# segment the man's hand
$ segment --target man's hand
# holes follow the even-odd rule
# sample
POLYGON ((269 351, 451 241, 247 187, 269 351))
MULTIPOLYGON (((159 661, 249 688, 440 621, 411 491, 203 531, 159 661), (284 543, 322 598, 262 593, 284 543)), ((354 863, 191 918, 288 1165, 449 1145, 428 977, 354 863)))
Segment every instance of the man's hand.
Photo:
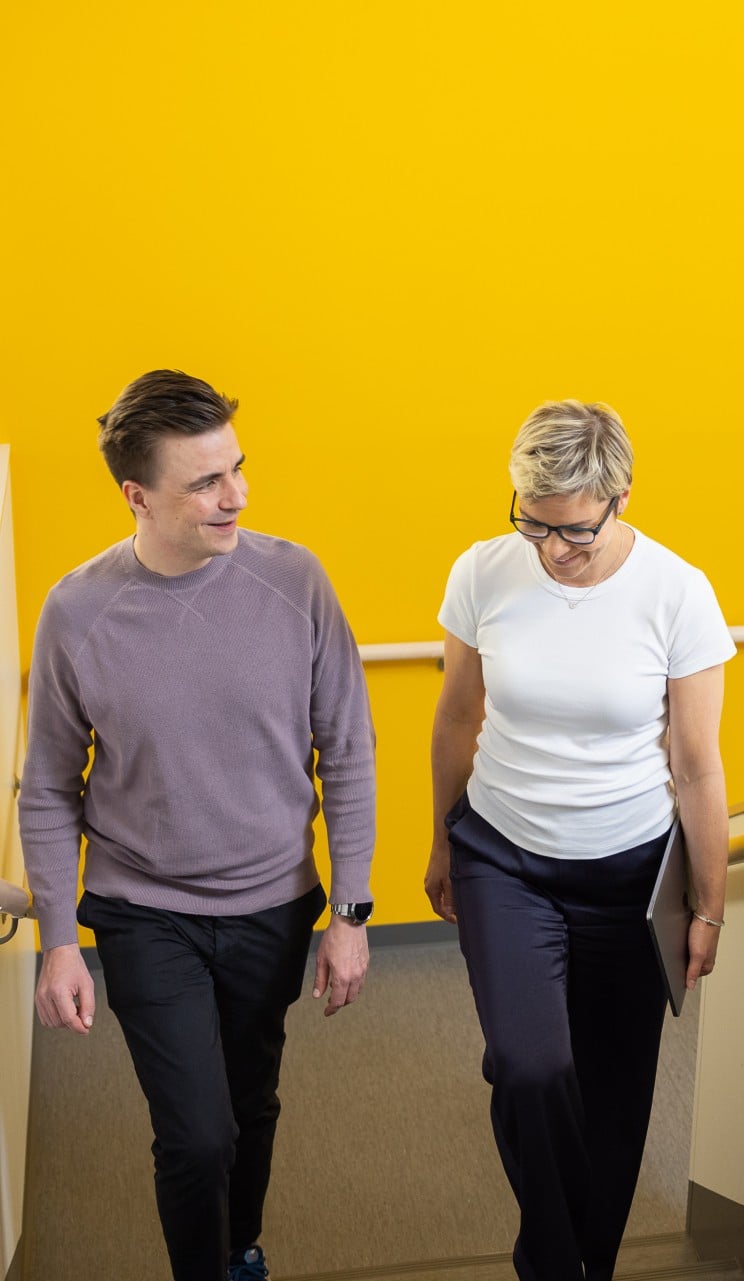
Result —
POLYGON ((319 1000, 330 987, 329 999, 324 1011, 325 1016, 333 1015, 345 1005, 351 1004, 357 997, 362 989, 369 962, 369 949, 365 925, 356 925, 338 916, 333 915, 322 937, 317 951, 313 997, 319 1000))
POLYGON ((44 953, 41 972, 36 993, 36 1007, 41 1022, 46 1028, 66 1028, 86 1036, 92 1027, 95 1010, 94 984, 77 944, 55 947, 44 953))

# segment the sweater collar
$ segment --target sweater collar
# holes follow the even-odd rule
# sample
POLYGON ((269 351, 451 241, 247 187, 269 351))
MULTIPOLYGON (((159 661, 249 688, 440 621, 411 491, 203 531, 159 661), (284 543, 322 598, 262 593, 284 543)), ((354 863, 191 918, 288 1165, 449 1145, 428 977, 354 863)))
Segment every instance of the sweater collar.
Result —
POLYGON ((138 581, 163 592, 185 592, 199 588, 206 583, 215 579, 222 574, 231 558, 230 554, 213 556, 204 566, 190 572, 178 575, 162 575, 145 567, 137 558, 134 551, 134 535, 124 541, 121 545, 123 561, 129 574, 138 581))

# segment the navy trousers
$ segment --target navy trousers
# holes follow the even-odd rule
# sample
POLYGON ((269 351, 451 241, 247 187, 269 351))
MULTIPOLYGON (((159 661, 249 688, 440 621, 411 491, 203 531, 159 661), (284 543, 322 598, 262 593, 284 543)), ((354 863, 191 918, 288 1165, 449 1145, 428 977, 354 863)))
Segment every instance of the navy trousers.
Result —
POLYGON ((460 940, 486 1045, 482 1071, 492 1088, 491 1118, 498 1149, 522 1215, 513 1259, 520 1281, 610 1281, 637 1180, 650 1114, 666 998, 644 915, 666 842, 666 835, 618 854, 591 860, 560 860, 533 854, 512 844, 474 811, 463 796, 448 816, 453 886, 460 940))
POLYGON ((175 1281, 225 1281, 229 1251, 254 1244, 260 1233, 279 1106, 277 1092, 287 1006, 299 997, 313 926, 325 906, 325 892, 319 887, 285 905, 246 916, 193 916, 142 907, 85 893, 77 910, 80 922, 94 930, 110 1005, 121 1025, 140 1084, 148 1102, 154 1134, 155 1183, 158 1208, 175 1281))

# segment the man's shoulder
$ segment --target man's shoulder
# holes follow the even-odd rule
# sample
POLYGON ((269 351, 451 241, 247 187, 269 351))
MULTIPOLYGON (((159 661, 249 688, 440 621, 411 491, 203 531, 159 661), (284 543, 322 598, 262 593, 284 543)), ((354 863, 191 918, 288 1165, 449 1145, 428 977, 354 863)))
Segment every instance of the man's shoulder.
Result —
POLYGON ((234 573, 250 576, 253 582, 307 618, 320 619, 328 608, 333 612, 339 608, 339 602, 328 575, 316 554, 303 545, 289 540, 248 530, 240 530, 237 548, 230 558, 234 573))
POLYGON ((272 586, 308 584, 324 578, 325 573, 317 556, 305 546, 287 539, 250 530, 240 529, 237 546, 231 557, 232 564, 239 570, 248 573, 272 586))
POLYGON ((302 544, 276 535, 267 534, 250 529, 238 528, 238 544, 233 556, 239 559, 249 558, 267 563, 274 562, 284 563, 307 558, 316 559, 311 551, 302 544))
POLYGON ((127 576, 125 551, 131 544, 131 538, 127 538, 108 547, 66 573, 52 588, 52 593, 74 591, 76 587, 82 586, 88 583, 103 582, 116 577, 127 576))
POLYGON ((68 612, 79 610, 86 602, 94 600, 99 604, 117 592, 131 578, 127 562, 127 549, 131 547, 131 539, 126 539, 109 547, 65 574, 49 591, 44 610, 57 609, 68 612))

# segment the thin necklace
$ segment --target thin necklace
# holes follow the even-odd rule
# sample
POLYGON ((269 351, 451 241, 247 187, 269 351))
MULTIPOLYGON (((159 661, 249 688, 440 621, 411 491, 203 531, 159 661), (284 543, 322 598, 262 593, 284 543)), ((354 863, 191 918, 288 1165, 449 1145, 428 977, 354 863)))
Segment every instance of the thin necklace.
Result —
POLYGON ((554 579, 561 595, 568 605, 569 609, 573 610, 586 600, 595 589, 599 585, 614 573, 620 562, 624 547, 624 526, 618 524, 618 528, 620 540, 620 546, 618 554, 611 568, 589 587, 583 595, 576 599, 570 599, 563 589, 563 586, 558 579, 554 579))

